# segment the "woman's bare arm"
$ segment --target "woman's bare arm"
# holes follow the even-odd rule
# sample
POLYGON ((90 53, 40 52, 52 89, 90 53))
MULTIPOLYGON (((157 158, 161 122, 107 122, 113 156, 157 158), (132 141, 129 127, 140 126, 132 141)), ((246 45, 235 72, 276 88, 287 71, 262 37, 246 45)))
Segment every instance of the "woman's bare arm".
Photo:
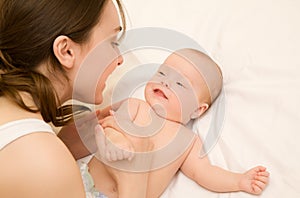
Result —
POLYGON ((78 166, 70 153, 63 143, 53 134, 42 132, 37 132, 22 137, 16 140, 1 150, 0 155, 1 166, 0 173, 0 197, 15 197, 30 198, 34 197, 53 198, 64 198, 68 197, 79 198, 84 198, 85 194, 83 184, 78 166))

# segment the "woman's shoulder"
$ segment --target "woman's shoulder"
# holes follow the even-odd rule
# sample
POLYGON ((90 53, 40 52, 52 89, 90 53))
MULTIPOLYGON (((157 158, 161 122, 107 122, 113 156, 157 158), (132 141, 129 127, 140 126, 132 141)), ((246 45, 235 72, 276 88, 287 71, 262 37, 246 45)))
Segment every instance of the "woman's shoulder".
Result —
POLYGON ((3 96, 1 97, 0 98, 0 126, 7 123, 12 121, 24 119, 29 118, 42 119, 42 117, 40 113, 35 113, 29 112, 23 109, 16 104, 14 102, 3 96))
MULTIPOLYGON (((80 173, 75 161, 69 151, 59 139, 54 135, 50 133, 31 133, 33 134, 26 135, 16 140, 1 150, 0 155, 1 166, 0 173, 1 176, 0 183, 5 184, 0 187, 0 197, 4 197, 1 194, 6 192, 9 193, 21 193, 20 197, 84 197, 84 193, 80 173)), ((19 194, 16 195, 17 198, 19 194)))

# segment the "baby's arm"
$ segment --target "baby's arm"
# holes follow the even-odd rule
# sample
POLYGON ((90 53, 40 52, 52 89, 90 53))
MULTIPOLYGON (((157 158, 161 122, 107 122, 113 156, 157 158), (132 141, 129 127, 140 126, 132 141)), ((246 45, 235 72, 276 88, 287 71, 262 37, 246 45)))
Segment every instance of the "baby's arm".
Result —
POLYGON ((181 171, 200 185, 212 191, 219 192, 224 192, 245 191, 245 192, 258 195, 263 191, 268 183, 269 174, 264 167, 260 166, 253 168, 246 172, 242 174, 228 171, 216 166, 211 165, 207 157, 200 158, 200 150, 202 145, 201 141, 199 137, 197 137, 192 149, 185 161, 181 167, 181 171))

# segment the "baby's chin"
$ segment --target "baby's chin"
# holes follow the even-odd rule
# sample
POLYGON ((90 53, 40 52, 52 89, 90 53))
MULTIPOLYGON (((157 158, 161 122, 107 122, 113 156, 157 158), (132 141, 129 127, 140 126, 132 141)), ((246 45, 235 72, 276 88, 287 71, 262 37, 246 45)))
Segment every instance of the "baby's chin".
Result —
POLYGON ((152 104, 151 107, 153 110, 158 116, 166 119, 167 117, 167 113, 165 109, 162 105, 157 103, 158 104, 152 104))
POLYGON ((181 124, 183 123, 182 119, 181 119, 178 117, 171 116, 171 115, 167 113, 167 112, 163 106, 159 104, 154 104, 156 105, 152 105, 152 108, 156 115, 166 120, 178 123, 182 123, 181 124))

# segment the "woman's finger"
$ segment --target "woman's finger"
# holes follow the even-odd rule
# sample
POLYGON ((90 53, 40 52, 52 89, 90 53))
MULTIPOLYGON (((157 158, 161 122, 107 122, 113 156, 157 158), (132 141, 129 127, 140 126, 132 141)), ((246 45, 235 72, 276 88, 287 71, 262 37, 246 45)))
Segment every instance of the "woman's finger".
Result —
POLYGON ((95 136, 96 144, 98 148, 98 152, 100 156, 100 158, 102 158, 106 157, 106 138, 102 127, 98 124, 95 127, 95 136))
POLYGON ((111 150, 110 153, 110 157, 112 161, 117 161, 117 155, 115 151, 113 150, 111 150))

